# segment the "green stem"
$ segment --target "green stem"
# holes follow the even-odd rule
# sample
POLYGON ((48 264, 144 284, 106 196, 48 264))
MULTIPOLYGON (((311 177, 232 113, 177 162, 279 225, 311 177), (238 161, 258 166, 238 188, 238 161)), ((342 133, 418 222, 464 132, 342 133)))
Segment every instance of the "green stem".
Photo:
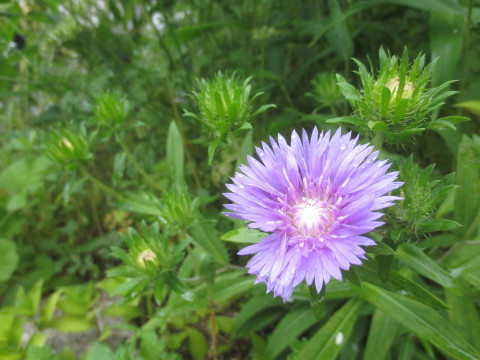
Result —
POLYGON ((465 82, 466 72, 468 60, 468 56, 470 41, 470 33, 472 13, 473 4, 473 0, 469 0, 468 5, 468 9, 466 21, 466 26, 464 38, 463 51, 462 57, 463 57, 461 70, 461 74, 460 93, 462 93, 465 88, 465 82))
POLYGON ((383 145, 385 135, 384 132, 377 132, 373 140, 373 142, 375 150, 381 150, 383 145))
POLYGON ((116 138, 126 155, 129 160, 135 168, 141 175, 150 185, 156 189, 161 192, 163 192, 163 190, 153 178, 145 172, 141 165, 137 162, 136 158, 133 156, 128 147, 122 139, 118 134, 116 134, 116 138))
POLYGON ((192 71, 189 68, 182 53, 182 50, 180 44, 176 35, 175 30, 171 22, 169 17, 165 11, 161 13, 164 17, 165 23, 170 32, 174 42, 174 44, 177 50, 179 58, 181 62, 185 72, 185 76, 190 87, 193 87, 193 82, 191 76, 192 71))
POLYGON ((82 169, 82 173, 90 180, 107 193, 112 195, 113 196, 119 198, 123 198, 123 195, 110 187, 99 180, 93 175, 84 167, 82 169))
POLYGON ((149 13, 145 3, 143 3, 143 9, 146 14, 147 14, 150 24, 153 28, 160 45, 164 51, 169 61, 170 65, 172 68, 176 68, 176 65, 170 52, 167 45, 165 43, 161 34, 154 23, 151 14, 149 13))

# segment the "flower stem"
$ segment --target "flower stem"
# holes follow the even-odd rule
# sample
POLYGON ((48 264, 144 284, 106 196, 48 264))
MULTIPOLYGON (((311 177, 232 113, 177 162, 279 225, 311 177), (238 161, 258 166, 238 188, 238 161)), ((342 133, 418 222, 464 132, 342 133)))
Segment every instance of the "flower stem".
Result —
POLYGON ((135 168, 140 174, 149 184, 150 185, 156 189, 161 192, 163 192, 163 190, 160 186, 150 175, 146 173, 142 167, 138 162, 134 156, 133 156, 128 147, 122 139, 117 133, 116 136, 118 142, 122 148, 126 155, 129 160, 135 168))
POLYGON ((90 180, 100 188, 105 191, 105 192, 118 198, 123 198, 123 195, 110 187, 99 180, 86 169, 86 167, 82 167, 82 173, 90 180))
POLYGON ((375 150, 381 150, 382 148, 385 136, 384 132, 377 132, 374 137, 373 142, 375 150))

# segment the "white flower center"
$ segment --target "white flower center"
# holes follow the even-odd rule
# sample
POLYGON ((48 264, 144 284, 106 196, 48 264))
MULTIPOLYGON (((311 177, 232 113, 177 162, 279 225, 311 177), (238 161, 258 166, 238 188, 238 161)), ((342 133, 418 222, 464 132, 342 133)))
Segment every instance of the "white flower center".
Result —
POLYGON ((291 210, 293 226, 304 236, 317 236, 325 234, 332 223, 333 222, 332 205, 324 201, 316 199, 305 199, 301 202, 293 206, 291 210))

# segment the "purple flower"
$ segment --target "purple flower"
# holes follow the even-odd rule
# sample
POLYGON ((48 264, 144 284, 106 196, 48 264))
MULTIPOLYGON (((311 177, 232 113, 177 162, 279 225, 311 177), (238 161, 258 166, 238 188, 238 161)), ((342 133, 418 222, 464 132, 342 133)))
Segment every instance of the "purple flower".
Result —
POLYGON ((265 281, 268 293, 273 290, 275 296, 281 296, 284 301, 290 297, 294 288, 305 279, 309 286, 314 282, 318 293, 331 277, 341 280, 341 269, 348 270, 351 264, 359 265, 365 257, 363 246, 375 245, 374 240, 361 236, 384 224, 377 220, 384 214, 376 211, 394 205, 393 201, 402 198, 385 195, 403 184, 395 181, 399 172, 386 173, 391 164, 377 160, 378 152, 368 145, 357 145, 358 138, 352 139, 350 133, 342 136, 339 129, 331 138, 330 132, 318 134, 316 127, 310 139, 304 129, 301 140, 296 132, 292 133, 290 146, 280 134, 277 142, 270 137, 271 147, 265 143, 256 149, 260 161, 248 156, 249 167, 243 164, 232 179, 233 184, 226 184, 231 192, 224 195, 234 203, 225 205, 230 211, 225 215, 248 221, 248 227, 270 233, 258 243, 242 249, 238 255, 257 254, 247 263, 248 273, 257 275, 256 283, 265 281))

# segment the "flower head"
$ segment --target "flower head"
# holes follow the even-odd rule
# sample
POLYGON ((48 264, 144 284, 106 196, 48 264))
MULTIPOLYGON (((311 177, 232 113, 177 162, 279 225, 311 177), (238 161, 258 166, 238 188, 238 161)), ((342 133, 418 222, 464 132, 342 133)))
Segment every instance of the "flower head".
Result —
POLYGON ((384 224, 378 220, 382 215, 378 210, 388 207, 401 198, 385 195, 403 184, 396 181, 398 172, 386 173, 391 164, 377 160, 378 152, 368 145, 357 145, 358 138, 352 139, 350 133, 342 136, 339 129, 332 137, 329 132, 319 134, 315 127, 310 140, 305 130, 301 140, 296 132, 292 133, 290 146, 280 134, 277 142, 271 137, 271 147, 265 143, 256 151, 261 161, 248 157, 249 166, 243 165, 227 187, 231 192, 224 195, 234 203, 225 205, 231 212, 225 214, 231 217, 249 221, 248 226, 270 233, 258 243, 242 249, 239 255, 256 254, 247 265, 250 274, 257 274, 257 282, 266 282, 268 292, 273 291, 276 296, 280 296, 285 300, 289 298, 294 288, 304 280, 310 285, 314 282, 318 293, 331 277, 341 280, 341 270, 348 270, 351 264, 359 265, 365 256, 364 246, 376 245, 374 241, 362 235, 384 224))

